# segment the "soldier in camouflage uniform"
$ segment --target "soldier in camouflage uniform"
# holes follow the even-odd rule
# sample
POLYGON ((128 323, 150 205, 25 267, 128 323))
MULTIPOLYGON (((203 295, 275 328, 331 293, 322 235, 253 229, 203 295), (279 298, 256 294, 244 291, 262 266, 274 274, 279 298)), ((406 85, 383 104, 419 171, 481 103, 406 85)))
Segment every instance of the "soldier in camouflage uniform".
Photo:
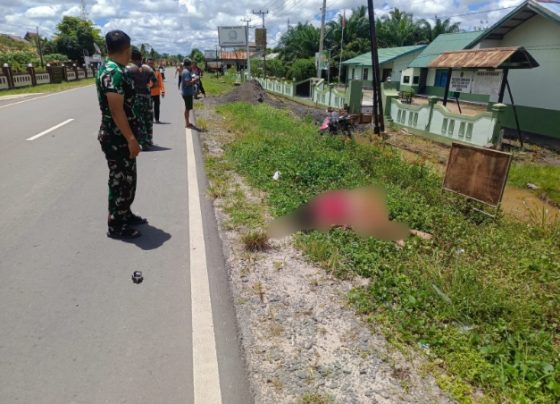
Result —
POLYGON ((153 146, 153 142, 152 99, 150 95, 150 86, 157 81, 153 69, 149 66, 142 63, 142 56, 139 50, 135 46, 132 50, 132 63, 127 66, 127 74, 131 77, 134 82, 135 90, 136 94, 134 104, 134 111, 139 121, 139 132, 138 140, 143 150, 148 150, 150 146, 153 146))
POLYGON ((130 226, 147 223, 146 219, 131 213, 131 205, 134 200, 136 188, 136 157, 140 151, 140 147, 137 141, 138 132, 138 119, 133 110, 133 104, 135 95, 134 84, 130 77, 126 75, 125 68, 130 59, 130 39, 126 33, 117 30, 109 32, 106 36, 106 41, 108 52, 108 57, 100 67, 96 79, 96 83, 99 103, 102 115, 98 139, 105 154, 109 167, 108 230, 107 236, 114 238, 126 239, 140 237, 140 232, 130 226))

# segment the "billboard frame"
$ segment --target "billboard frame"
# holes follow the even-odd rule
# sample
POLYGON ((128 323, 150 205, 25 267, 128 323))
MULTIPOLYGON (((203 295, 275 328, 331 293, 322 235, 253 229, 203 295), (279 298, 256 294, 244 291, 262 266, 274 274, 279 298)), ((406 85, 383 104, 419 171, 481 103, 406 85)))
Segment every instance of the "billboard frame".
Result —
POLYGON ((246 47, 248 43, 248 31, 246 26, 218 26, 218 34, 219 46, 223 48, 237 48, 246 47))

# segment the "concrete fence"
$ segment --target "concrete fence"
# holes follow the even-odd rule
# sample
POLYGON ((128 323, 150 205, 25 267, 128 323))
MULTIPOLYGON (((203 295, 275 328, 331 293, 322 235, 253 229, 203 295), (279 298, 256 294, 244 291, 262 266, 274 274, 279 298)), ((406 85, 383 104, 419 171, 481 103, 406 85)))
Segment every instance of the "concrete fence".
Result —
POLYGON ((312 100, 317 104, 338 109, 344 108, 347 103, 348 105, 348 95, 346 92, 342 92, 335 88, 335 84, 328 84, 323 80, 321 80, 316 83, 312 84, 312 100))
POLYGON ((255 78, 261 85, 265 90, 282 95, 292 97, 295 95, 295 84, 293 81, 277 79, 273 78, 255 78))
POLYGON ((31 86, 33 83, 31 74, 15 74, 14 73, 13 78, 14 87, 18 88, 19 87, 31 86))
POLYGON ((437 97, 430 97, 428 105, 417 105, 405 104, 391 96, 387 98, 390 118, 397 126, 406 128, 413 133, 427 135, 443 141, 459 141, 479 146, 483 146, 492 143, 496 144, 500 138, 501 120, 505 106, 496 103, 492 112, 483 112, 472 116, 453 113, 443 106, 437 104, 437 97))
POLYGON ((9 89, 9 82, 7 76, 0 76, 0 89, 9 89))
POLYGON ((66 68, 64 72, 64 76, 66 81, 73 81, 77 80, 77 76, 75 70, 68 68, 66 68))
POLYGON ((94 77, 96 73, 95 69, 90 67, 86 68, 82 68, 58 66, 53 66, 47 65, 47 72, 37 73, 32 65, 27 66, 27 73, 14 73, 9 65, 5 65, 1 67, 0 76, 0 90, 24 87, 27 86, 35 86, 41 84, 59 83, 63 81, 72 81, 94 77))
POLYGON ((36 80, 37 84, 49 84, 51 80, 50 79, 50 74, 48 73, 37 73, 36 76, 36 80))

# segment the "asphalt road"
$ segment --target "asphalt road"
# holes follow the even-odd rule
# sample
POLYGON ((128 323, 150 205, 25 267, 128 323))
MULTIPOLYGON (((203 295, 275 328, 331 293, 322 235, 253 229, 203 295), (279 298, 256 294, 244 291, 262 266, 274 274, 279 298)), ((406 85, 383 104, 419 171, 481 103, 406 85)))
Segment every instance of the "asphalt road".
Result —
POLYGON ((151 224, 140 228, 144 236, 130 243, 106 238, 107 181, 108 169, 96 138, 100 117, 95 88, 90 86, 52 95, 0 103, 0 403, 131 403, 136 404, 209 403, 252 403, 236 329, 234 312, 214 217, 206 191, 198 133, 184 130, 183 105, 173 81, 168 79, 168 95, 162 102, 161 120, 167 123, 154 126, 154 140, 160 147, 155 151, 141 153, 138 159, 138 187, 133 210, 149 219, 151 224), (138 286, 130 278, 135 269, 144 272, 144 282, 138 286), (190 153, 196 158, 187 165, 189 136, 193 137, 190 153))

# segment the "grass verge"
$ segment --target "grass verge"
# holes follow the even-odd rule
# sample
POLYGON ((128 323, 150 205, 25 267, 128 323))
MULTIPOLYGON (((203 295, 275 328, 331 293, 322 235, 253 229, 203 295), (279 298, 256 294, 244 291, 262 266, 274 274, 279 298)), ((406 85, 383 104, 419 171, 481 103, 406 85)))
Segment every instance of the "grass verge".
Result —
POLYGON ((229 73, 229 72, 225 75, 216 77, 216 75, 211 73, 206 73, 203 78, 203 82, 204 88, 207 94, 213 96, 218 96, 226 93, 230 91, 234 86, 235 79, 235 75, 229 73))
MULTIPOLYGON (((339 229, 326 233, 314 233, 296 236, 296 244, 312 259, 342 278, 356 274, 370 279, 370 286, 352 290, 348 297, 358 311, 384 328, 389 339, 399 343, 407 343, 425 353, 440 384, 462 402, 474 401, 474 391, 483 390, 487 402, 557 402, 560 398, 560 285, 560 225, 533 226, 507 220, 493 221, 475 211, 460 197, 442 192, 440 178, 423 164, 408 164, 401 160, 397 151, 381 145, 361 145, 318 135, 316 126, 295 119, 287 113, 265 105, 229 104, 218 108, 225 117, 225 124, 238 135, 226 148, 226 164, 243 175, 251 186, 267 192, 269 208, 276 216, 289 212, 322 191, 371 184, 382 186, 386 191, 391 217, 434 235, 432 242, 412 238, 401 251, 391 243, 357 236, 351 232, 339 229), (273 181, 272 176, 277 169, 282 173, 281 181, 273 181)), ((237 220, 259 228, 263 219, 250 218, 246 200, 233 210, 246 212, 237 220)))
POLYGON ((8 90, 4 90, 0 91, 0 98, 3 96, 24 94, 43 93, 51 93, 58 92, 78 87, 82 87, 96 83, 94 78, 85 79, 76 81, 65 82, 54 84, 43 84, 35 86, 24 87, 15 89, 8 90))
POLYGON ((522 188, 527 188, 527 184, 530 183, 537 185, 539 188, 538 192, 541 192, 543 198, 548 198, 557 205, 560 205, 560 167, 556 166, 549 166, 534 164, 521 164, 515 163, 511 166, 508 182, 516 186, 522 188))

